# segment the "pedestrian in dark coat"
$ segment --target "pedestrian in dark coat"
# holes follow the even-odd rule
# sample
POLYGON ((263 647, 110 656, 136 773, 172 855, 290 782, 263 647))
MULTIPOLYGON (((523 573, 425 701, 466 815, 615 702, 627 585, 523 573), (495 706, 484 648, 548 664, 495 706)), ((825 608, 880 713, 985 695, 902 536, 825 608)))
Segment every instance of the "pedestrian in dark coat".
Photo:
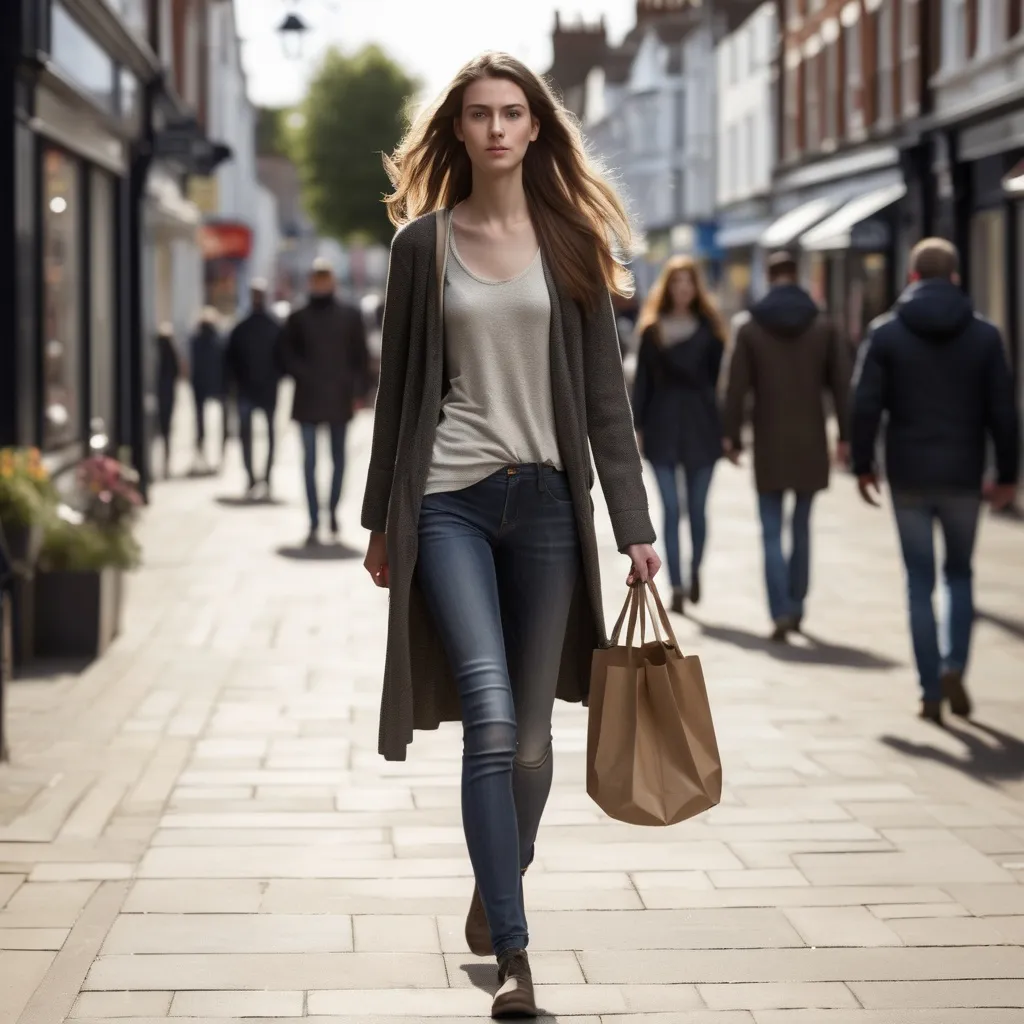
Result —
POLYGON ((199 467, 204 469, 209 465, 205 451, 207 403, 214 402, 221 409, 221 434, 220 459, 223 459, 227 433, 226 410, 224 400, 224 342, 217 325, 219 317, 217 311, 210 306, 203 311, 200 323, 191 339, 189 366, 195 406, 196 422, 196 453, 199 467))
POLYGON ((335 279, 329 263, 319 260, 314 263, 309 282, 309 299, 307 305, 290 316, 281 335, 280 346, 282 364, 295 383, 292 417, 300 425, 304 450, 304 472, 310 522, 307 544, 319 544, 319 501, 316 484, 316 452, 318 427, 325 425, 329 428, 333 466, 329 505, 331 534, 337 539, 339 532, 337 510, 340 500, 344 470, 347 425, 355 412, 364 407, 368 390, 368 354, 364 321, 359 307, 338 301, 335 295, 335 279))
POLYGON ((907 578, 911 634, 922 694, 921 716, 941 724, 944 699, 954 714, 969 715, 972 706, 964 683, 974 618, 972 561, 981 505, 987 441, 991 439, 995 454, 996 481, 990 496, 994 507, 1007 506, 1015 497, 1020 457, 1019 422, 1007 353, 997 327, 976 313, 959 285, 957 249, 948 241, 931 237, 916 245, 910 256, 911 283, 889 313, 874 322, 861 349, 856 377, 853 425, 853 464, 864 500, 877 505, 876 441, 884 414, 888 417, 885 430, 886 468, 907 578), (947 597, 942 630, 937 629, 933 603, 936 573, 934 535, 938 523, 945 546, 944 574, 947 597))
POLYGON ((177 382, 182 378, 184 369, 180 355, 175 342, 173 325, 169 323, 162 323, 156 335, 157 357, 156 390, 159 431, 164 451, 164 460, 163 469, 165 478, 170 476, 172 423, 176 397, 177 382))
POLYGON ((788 253, 775 253, 768 261, 770 290, 739 322, 729 373, 724 422, 727 453, 736 462, 740 454, 747 399, 753 395, 754 470, 764 541, 766 581, 775 639, 784 642, 788 633, 800 629, 809 585, 810 561, 810 514, 814 495, 829 486, 830 462, 824 391, 832 393, 840 437, 836 461, 847 462, 849 375, 846 349, 837 330, 797 281, 796 259, 788 253), (783 554, 784 502, 787 492, 795 494, 790 557, 783 554))
POLYGON ((255 497, 261 482, 268 498, 275 450, 275 414, 282 366, 279 342, 282 327, 266 308, 267 282, 257 278, 251 284, 251 309, 249 315, 239 322, 230 335, 225 361, 229 389, 233 388, 236 394, 243 459, 248 478, 249 497, 255 497), (266 419, 268 434, 268 453, 265 473, 258 479, 254 470, 252 429, 253 415, 256 410, 261 411, 266 419))
POLYGON ((652 463, 662 500, 665 524, 663 533, 668 567, 673 590, 672 610, 682 613, 687 592, 683 585, 679 540, 681 509, 678 477, 683 474, 692 548, 688 596, 694 604, 700 601, 700 572, 707 536, 706 507, 714 466, 722 454, 722 428, 716 392, 724 350, 724 327, 705 286, 699 265, 689 257, 674 257, 666 265, 650 293, 640 324, 641 336, 633 398, 633 415, 641 452, 652 463))

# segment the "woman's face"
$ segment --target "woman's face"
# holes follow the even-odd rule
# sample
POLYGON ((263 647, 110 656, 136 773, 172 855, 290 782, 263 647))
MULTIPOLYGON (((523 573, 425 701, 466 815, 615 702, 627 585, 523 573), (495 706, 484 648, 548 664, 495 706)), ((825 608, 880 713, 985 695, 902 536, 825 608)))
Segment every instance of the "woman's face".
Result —
POLYGON ((474 169, 486 173, 501 173, 520 167, 530 143, 538 137, 539 125, 531 115, 525 93, 517 84, 506 79, 486 78, 471 84, 465 91, 461 116, 455 122, 455 134, 464 144, 474 169))
POLYGON ((687 270, 679 270, 672 274, 668 288, 672 310, 679 313, 690 310, 693 302, 696 297, 696 289, 692 274, 687 270))

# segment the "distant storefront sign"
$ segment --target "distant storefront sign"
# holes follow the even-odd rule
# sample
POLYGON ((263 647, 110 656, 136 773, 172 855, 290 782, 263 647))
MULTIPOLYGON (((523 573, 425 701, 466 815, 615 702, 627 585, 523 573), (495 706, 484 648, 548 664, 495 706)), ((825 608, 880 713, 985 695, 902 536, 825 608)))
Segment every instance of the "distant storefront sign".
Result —
POLYGON ((205 260, 231 259, 240 260, 247 259, 252 251, 253 237, 251 229, 245 224, 221 222, 202 225, 199 234, 201 249, 205 260))

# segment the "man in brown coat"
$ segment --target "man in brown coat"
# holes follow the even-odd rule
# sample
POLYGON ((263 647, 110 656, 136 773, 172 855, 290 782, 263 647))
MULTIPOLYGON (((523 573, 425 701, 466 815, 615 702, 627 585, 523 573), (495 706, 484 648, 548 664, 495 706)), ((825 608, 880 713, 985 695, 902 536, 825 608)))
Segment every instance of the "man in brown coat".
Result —
POLYGON ((768 260, 769 293, 750 309, 739 326, 732 355, 725 406, 725 450, 734 463, 740 459, 747 395, 753 393, 754 470, 762 525, 767 593, 776 641, 785 642, 788 632, 800 630, 809 584, 810 556, 810 518, 813 496, 829 485, 830 463, 823 391, 831 391, 841 434, 836 461, 848 461, 847 420, 849 369, 839 334, 805 290, 798 285, 796 259, 789 253, 774 253, 768 260), (791 522, 792 540, 788 559, 783 550, 784 500, 788 491, 796 496, 791 522))

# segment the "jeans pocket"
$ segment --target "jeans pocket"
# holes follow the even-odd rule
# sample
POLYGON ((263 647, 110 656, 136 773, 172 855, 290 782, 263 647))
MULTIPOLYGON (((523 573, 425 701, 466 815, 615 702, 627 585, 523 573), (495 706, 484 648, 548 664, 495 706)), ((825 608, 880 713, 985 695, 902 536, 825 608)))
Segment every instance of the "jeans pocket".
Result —
POLYGON ((555 501, 562 504, 572 504, 573 499, 567 475, 563 473, 550 473, 543 476, 545 492, 555 501))

